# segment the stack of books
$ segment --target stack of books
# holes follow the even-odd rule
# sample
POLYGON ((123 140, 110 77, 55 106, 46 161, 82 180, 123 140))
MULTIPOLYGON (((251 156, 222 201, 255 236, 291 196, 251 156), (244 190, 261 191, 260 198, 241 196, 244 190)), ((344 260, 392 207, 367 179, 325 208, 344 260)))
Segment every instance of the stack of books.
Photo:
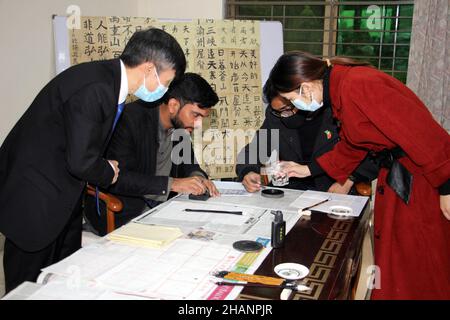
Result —
POLYGON ((172 242, 183 234, 179 228, 162 226, 141 224, 132 222, 127 224, 107 235, 107 238, 112 241, 124 244, 144 247, 157 248, 165 246, 172 242))

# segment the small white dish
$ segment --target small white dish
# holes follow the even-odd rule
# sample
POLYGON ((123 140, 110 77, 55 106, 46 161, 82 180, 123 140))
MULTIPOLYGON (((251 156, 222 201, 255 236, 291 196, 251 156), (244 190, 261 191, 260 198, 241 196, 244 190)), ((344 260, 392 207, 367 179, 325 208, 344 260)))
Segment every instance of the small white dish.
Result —
POLYGON ((331 214, 341 216, 347 216, 351 214, 352 214, 353 211, 351 207, 344 206, 340 205, 336 205, 330 207, 331 214))
POLYGON ((275 266, 274 270, 276 274, 282 278, 289 280, 296 280, 301 279, 305 277, 309 274, 309 269, 305 266, 300 264, 294 263, 283 263, 276 266, 275 266))

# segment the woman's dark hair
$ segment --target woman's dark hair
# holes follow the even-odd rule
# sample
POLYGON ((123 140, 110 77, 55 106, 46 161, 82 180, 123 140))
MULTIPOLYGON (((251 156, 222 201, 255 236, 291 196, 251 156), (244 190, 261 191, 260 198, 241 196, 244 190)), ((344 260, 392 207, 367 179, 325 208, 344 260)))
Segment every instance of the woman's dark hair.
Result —
POLYGON ((185 56, 181 47, 174 37, 160 29, 154 28, 150 28, 145 30, 135 32, 128 42, 120 57, 126 66, 131 67, 135 67, 145 62, 153 62, 159 71, 170 69, 175 69, 177 77, 183 74, 186 68, 186 61, 185 56))
POLYGON ((263 90, 263 101, 268 104, 270 104, 273 99, 280 94, 278 92, 275 88, 269 78, 264 85, 263 90))
POLYGON ((195 103, 201 108, 210 108, 217 104, 219 99, 216 93, 208 82, 198 74, 194 73, 186 73, 171 84, 168 91, 162 99, 165 104, 172 98, 179 100, 182 105, 189 103, 195 103))
MULTIPOLYGON (((301 83, 322 79, 328 67, 328 62, 308 53, 299 51, 292 51, 284 54, 280 57, 271 71, 269 76, 269 80, 276 91, 281 92, 290 92, 296 89, 298 89, 301 83)), ((345 57, 335 57, 328 60, 333 65, 358 66, 370 66, 370 63, 363 61, 359 61, 345 57)))

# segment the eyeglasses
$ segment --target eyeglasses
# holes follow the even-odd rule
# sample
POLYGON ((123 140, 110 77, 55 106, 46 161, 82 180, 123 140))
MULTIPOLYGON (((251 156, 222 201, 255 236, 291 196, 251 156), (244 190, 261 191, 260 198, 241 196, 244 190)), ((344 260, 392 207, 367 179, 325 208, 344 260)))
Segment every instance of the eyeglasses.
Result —
POLYGON ((276 110, 271 107, 269 108, 271 108, 270 112, 275 116, 279 118, 285 118, 293 116, 295 113, 295 107, 291 105, 285 105, 281 107, 280 110, 276 110))

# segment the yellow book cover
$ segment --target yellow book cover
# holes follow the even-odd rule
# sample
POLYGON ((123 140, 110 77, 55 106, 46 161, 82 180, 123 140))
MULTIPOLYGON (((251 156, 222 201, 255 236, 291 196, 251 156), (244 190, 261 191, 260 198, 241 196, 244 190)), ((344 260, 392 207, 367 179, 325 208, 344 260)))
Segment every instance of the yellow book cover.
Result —
POLYGON ((126 244, 150 247, 162 247, 172 242, 183 234, 179 228, 153 225, 147 225, 132 222, 114 231, 106 237, 110 240, 126 244))

